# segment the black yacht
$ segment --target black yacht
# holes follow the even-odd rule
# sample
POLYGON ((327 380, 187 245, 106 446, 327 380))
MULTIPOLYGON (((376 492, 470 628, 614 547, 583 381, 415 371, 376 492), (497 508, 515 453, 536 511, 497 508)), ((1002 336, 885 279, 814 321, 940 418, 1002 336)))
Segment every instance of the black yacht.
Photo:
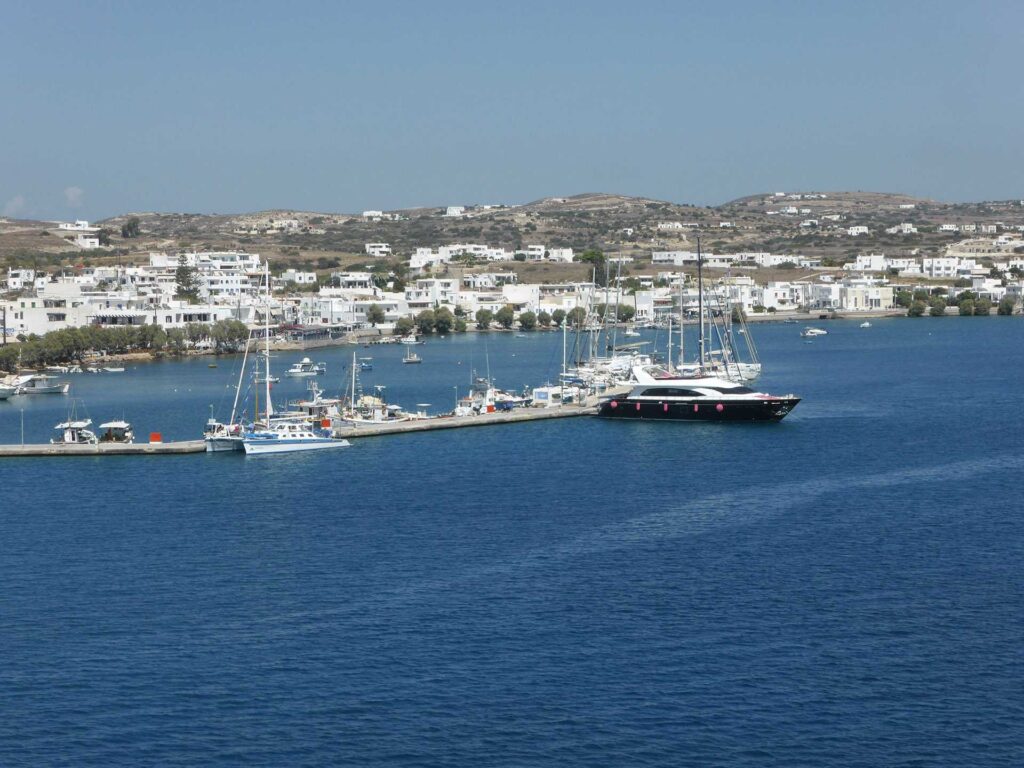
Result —
POLYGON ((616 394, 609 393, 599 401, 599 416, 610 418, 685 421, 781 421, 801 400, 794 395, 778 396, 755 391, 730 379, 707 375, 710 366, 705 344, 705 305, 704 301, 701 238, 697 232, 698 317, 698 355, 695 375, 682 376, 660 366, 633 366, 629 382, 630 389, 616 394))
POLYGON ((606 395, 599 403, 599 416, 608 418, 683 421, 780 421, 801 401, 794 395, 779 396, 758 392, 735 382, 715 377, 698 377, 680 378, 658 366, 636 366, 632 371, 633 386, 628 392, 606 395))

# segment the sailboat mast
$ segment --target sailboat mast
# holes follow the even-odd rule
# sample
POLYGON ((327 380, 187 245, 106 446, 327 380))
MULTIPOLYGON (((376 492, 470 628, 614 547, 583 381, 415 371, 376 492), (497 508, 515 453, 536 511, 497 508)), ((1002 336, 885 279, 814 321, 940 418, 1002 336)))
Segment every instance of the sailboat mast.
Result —
POLYGON ((672 364, 672 318, 671 313, 669 313, 668 322, 668 331, 667 354, 667 367, 670 373, 673 367, 672 364))
POLYGON ((243 378, 245 374, 249 347, 252 337, 252 333, 250 329, 247 339, 240 371, 238 383, 236 387, 236 392, 228 424, 233 425, 235 421, 243 378))
POLYGON ((699 338, 698 342, 699 356, 699 365, 702 371, 705 363, 705 332, 704 311, 703 292, 702 259, 700 234, 698 230, 697 234, 698 300, 699 326, 699 338))
POLYGON ((265 318, 265 352, 266 356, 265 363, 266 409, 266 412, 268 425, 273 412, 271 397, 270 349, 270 286, 269 259, 265 266, 266 289, 266 294, 267 302, 265 318))

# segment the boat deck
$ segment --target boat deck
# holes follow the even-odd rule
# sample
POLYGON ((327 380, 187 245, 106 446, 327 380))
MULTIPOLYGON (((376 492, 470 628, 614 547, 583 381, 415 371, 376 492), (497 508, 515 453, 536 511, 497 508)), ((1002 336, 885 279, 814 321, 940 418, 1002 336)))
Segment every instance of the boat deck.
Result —
POLYGON ((67 456, 145 455, 169 455, 198 453, 205 452, 205 442, 200 440, 160 443, 102 443, 94 445, 70 444, 44 444, 0 445, 0 457, 67 456))
POLYGON ((420 432, 435 430, 490 426, 551 419, 595 415, 597 411, 595 406, 567 405, 562 407, 544 408, 519 408, 515 410, 460 417, 435 417, 416 420, 385 423, 371 423, 363 425, 347 425, 335 428, 334 435, 342 439, 420 432))

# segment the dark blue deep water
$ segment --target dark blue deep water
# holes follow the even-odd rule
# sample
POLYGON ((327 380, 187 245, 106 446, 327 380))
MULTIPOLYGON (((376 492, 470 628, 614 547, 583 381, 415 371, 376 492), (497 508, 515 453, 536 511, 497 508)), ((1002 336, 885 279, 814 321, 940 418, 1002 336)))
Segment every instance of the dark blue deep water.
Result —
MULTIPOLYGON (((1020 318, 881 320, 865 331, 852 322, 832 322, 829 335, 806 345, 792 324, 755 327, 766 366, 763 388, 806 398, 781 425, 642 424, 580 419, 371 439, 328 454, 249 458, 235 455, 0 460, 0 765, 761 766, 1019 766, 1024 764, 1024 519, 1020 506, 1024 459, 1024 348, 1020 318)), ((474 367, 512 388, 558 374, 560 337, 496 335, 435 340, 421 348, 422 367, 401 366, 399 347, 359 351, 376 359, 365 384, 387 384, 389 399, 446 410, 474 367)), ((168 440, 197 437, 211 405, 226 416, 235 359, 209 370, 206 360, 139 365, 120 375, 73 377, 73 394, 95 422, 126 415, 142 434, 158 429, 168 440)), ((0 442, 30 442, 47 441, 69 398, 19 398, 0 404, 0 442)), ((313 354, 329 363, 327 382, 336 390, 352 350, 313 354)), ((301 384, 283 381, 280 396, 300 395, 301 384)), ((279 371, 301 354, 275 359, 279 371)))

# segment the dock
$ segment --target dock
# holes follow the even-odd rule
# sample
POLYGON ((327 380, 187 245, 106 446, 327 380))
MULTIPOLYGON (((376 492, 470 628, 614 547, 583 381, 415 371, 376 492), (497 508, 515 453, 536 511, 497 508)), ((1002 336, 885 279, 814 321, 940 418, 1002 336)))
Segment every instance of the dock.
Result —
POLYGON ((186 441, 159 443, 117 443, 83 444, 34 444, 0 445, 0 457, 80 456, 141 455, 163 455, 188 454, 205 452, 205 440, 186 441))
POLYGON ((544 408, 526 408, 467 416, 435 417, 405 421, 354 425, 348 424, 334 429, 334 436, 341 438, 355 438, 430 431, 435 430, 491 426, 543 420, 596 415, 597 407, 590 405, 567 405, 562 407, 544 408))

